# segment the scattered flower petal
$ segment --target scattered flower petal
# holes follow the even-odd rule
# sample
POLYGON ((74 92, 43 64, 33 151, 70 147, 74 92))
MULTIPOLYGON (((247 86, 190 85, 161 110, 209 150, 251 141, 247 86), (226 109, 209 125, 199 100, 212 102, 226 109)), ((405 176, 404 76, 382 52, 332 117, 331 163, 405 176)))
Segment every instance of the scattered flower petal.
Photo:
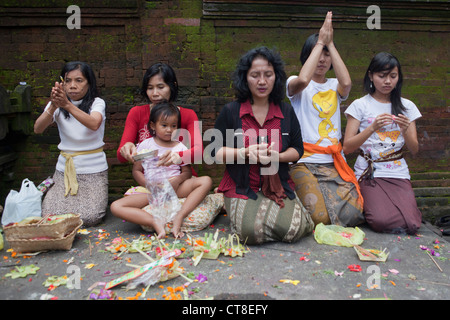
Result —
POLYGON ((309 259, 304 256, 303 256, 298 259, 301 261, 306 261, 306 262, 310 260, 311 259, 309 259))
POLYGON ((207 281, 209 279, 206 276, 200 273, 196 278, 195 276, 196 281, 197 279, 199 283, 202 283, 207 281))
POLYGON ((395 269, 389 269, 389 273, 390 272, 396 275, 400 272, 399 271, 395 269))
POLYGON ((290 283, 296 286, 297 285, 301 282, 298 280, 282 279, 280 280, 279 281, 279 282, 284 283, 290 283))
POLYGON ((89 296, 89 300, 113 300, 117 299, 116 293, 110 290, 102 289, 95 289, 89 296))
POLYGON ((46 294, 42 294, 40 297, 40 300, 56 300, 59 298, 55 296, 47 293, 44 293, 46 294))
POLYGON ((356 272, 360 272, 362 271, 362 267, 360 265, 352 264, 353 265, 349 265, 347 268, 351 271, 356 272))

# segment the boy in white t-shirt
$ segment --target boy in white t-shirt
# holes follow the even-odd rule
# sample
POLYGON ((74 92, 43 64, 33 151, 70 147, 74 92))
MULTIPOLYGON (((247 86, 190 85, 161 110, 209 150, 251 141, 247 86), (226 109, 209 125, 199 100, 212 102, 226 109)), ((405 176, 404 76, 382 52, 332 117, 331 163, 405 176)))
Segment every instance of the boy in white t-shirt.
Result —
POLYGON ((364 221, 362 214, 363 201, 354 172, 348 167, 342 151, 341 138, 341 127, 340 102, 346 99, 351 89, 351 79, 347 69, 338 52, 333 42, 332 13, 328 12, 324 23, 318 34, 311 35, 304 44, 300 58, 302 65, 299 75, 289 77, 287 81, 287 95, 291 102, 300 123, 304 147, 304 155, 296 164, 292 165, 290 174, 296 185, 296 192, 303 204, 310 212, 315 223, 334 224, 346 226, 354 226, 364 221), (333 68, 337 78, 326 78, 326 73, 333 68))

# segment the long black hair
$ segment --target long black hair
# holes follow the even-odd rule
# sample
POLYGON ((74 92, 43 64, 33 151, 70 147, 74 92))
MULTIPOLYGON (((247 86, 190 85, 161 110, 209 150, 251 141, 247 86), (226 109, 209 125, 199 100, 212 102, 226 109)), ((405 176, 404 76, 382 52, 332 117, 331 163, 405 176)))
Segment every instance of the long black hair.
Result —
MULTIPOLYGON (((302 50, 300 56, 300 61, 303 66, 309 57, 313 49, 317 43, 319 35, 319 33, 315 33, 315 34, 310 35, 305 42, 302 48, 302 50)), ((322 49, 328 52, 328 47, 324 45, 322 49)), ((331 65, 329 70, 333 70, 333 66, 331 65)))
POLYGON ((373 73, 381 72, 390 71, 396 67, 398 68, 398 81, 396 87, 392 90, 390 94, 391 108, 391 113, 396 116, 397 116, 406 110, 404 106, 401 101, 401 90, 403 82, 403 77, 400 64, 398 59, 390 53, 384 52, 380 52, 374 56, 365 74, 364 79, 364 89, 366 93, 372 94, 375 92, 375 88, 369 76, 369 73, 373 75, 373 73))
POLYGON ((177 80, 176 75, 172 67, 167 64, 158 62, 152 65, 147 69, 145 75, 144 75, 140 92, 143 97, 149 101, 151 101, 147 94, 148 83, 152 77, 159 74, 167 85, 170 87, 171 92, 169 100, 171 102, 176 102, 178 95, 178 84, 177 80))
MULTIPOLYGON (((65 64, 61 71, 60 76, 65 80, 67 73, 78 69, 83 75, 87 80, 89 85, 88 90, 86 94, 83 98, 82 102, 78 108, 85 112, 85 113, 90 114, 91 107, 96 97, 99 97, 98 92, 95 75, 91 67, 87 63, 79 61, 73 61, 65 64)), ((62 111, 66 119, 70 117, 69 111, 61 108, 61 113, 62 111)))
POLYGON ((244 102, 249 99, 253 101, 252 95, 248 86, 247 79, 247 74, 252 65, 254 58, 261 57, 266 59, 273 68, 275 73, 275 81, 273 89, 269 96, 269 101, 279 105, 285 97, 284 85, 286 80, 286 74, 284 70, 284 63, 282 60, 280 55, 274 51, 262 46, 249 51, 241 57, 233 76, 233 83, 236 94, 236 97, 239 102, 244 102))

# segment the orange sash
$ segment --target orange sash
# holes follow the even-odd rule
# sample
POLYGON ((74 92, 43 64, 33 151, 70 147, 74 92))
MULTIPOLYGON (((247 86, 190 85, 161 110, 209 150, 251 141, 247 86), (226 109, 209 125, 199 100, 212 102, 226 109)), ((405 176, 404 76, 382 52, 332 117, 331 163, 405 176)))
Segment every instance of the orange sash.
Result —
POLYGON ((340 176, 344 181, 348 182, 352 182, 355 186, 359 196, 358 201, 363 208, 363 198, 361 194, 359 184, 353 171, 348 165, 341 153, 342 149, 342 144, 340 143, 337 145, 331 145, 327 147, 322 147, 317 145, 304 142, 304 150, 312 153, 323 154, 331 154, 333 158, 335 167, 340 176))

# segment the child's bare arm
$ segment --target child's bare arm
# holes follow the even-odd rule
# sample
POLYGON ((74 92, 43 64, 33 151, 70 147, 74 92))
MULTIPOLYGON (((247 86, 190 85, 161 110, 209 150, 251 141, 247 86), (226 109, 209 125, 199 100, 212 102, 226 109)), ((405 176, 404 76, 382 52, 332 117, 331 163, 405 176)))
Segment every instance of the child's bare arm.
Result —
POLYGON ((169 180, 171 184, 175 191, 178 189, 179 185, 188 179, 189 179, 192 177, 192 173, 191 166, 189 165, 183 165, 185 166, 181 166, 181 174, 172 178, 169 180))
POLYGON ((141 186, 146 187, 146 183, 143 169, 142 165, 142 161, 137 161, 133 163, 132 173, 133 177, 137 183, 141 186))

